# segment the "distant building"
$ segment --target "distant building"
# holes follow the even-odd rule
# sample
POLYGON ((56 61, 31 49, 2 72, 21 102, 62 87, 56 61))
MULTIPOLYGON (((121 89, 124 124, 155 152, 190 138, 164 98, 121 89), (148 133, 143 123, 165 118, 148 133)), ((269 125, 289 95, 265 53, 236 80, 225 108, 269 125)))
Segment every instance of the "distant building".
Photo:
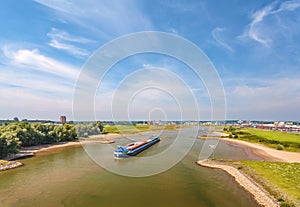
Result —
POLYGON ((65 124, 66 122, 66 116, 60 116, 60 122, 61 124, 65 124))

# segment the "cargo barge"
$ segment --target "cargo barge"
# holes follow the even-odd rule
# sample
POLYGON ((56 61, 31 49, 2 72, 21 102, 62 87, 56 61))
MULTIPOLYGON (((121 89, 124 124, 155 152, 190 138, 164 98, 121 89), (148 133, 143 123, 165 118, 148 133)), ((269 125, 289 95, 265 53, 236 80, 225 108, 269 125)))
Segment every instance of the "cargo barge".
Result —
POLYGON ((127 144, 123 146, 119 146, 116 151, 115 149, 114 156, 116 158, 126 158, 132 156, 134 156, 148 148, 161 140, 160 139, 158 136, 152 136, 152 137, 136 142, 134 142, 127 144))

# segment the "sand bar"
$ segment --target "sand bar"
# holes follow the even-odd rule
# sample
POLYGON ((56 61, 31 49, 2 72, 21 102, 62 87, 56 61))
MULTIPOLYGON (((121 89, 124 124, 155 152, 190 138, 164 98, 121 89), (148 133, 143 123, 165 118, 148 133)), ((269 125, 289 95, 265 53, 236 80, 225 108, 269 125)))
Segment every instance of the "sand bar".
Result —
POLYGON ((235 146, 241 146, 239 147, 249 148, 252 152, 253 153, 259 156, 264 158, 267 161, 272 161, 291 162, 295 162, 300 163, 300 153, 295 152, 291 152, 280 150, 273 149, 262 145, 260 144, 252 143, 240 140, 234 139, 225 138, 221 138, 220 141, 228 143, 235 146))
POLYGON ((14 161, 10 161, 8 162, 7 160, 7 163, 2 163, 4 162, 0 161, 0 171, 8 170, 11 169, 19 167, 23 165, 22 163, 14 161))

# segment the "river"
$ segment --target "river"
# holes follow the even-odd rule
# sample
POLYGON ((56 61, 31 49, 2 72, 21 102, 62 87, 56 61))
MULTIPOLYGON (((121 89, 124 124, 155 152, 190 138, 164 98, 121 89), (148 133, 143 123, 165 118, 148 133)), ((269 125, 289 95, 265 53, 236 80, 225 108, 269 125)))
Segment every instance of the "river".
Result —
MULTIPOLYGON (((0 172, 0 207, 21 206, 52 206, 56 207, 65 206, 70 206, 74 207, 79 206, 107 206, 109 207, 120 206, 124 207, 129 206, 133 207, 138 206, 148 207, 155 206, 159 207, 172 206, 223 207, 237 207, 244 206, 251 207, 258 206, 248 193, 236 184, 233 178, 222 171, 201 167, 194 163, 198 160, 199 153, 204 141, 197 138, 191 149, 185 157, 172 168, 164 172, 154 175, 146 177, 128 177, 112 173, 95 163, 81 146, 63 149, 57 149, 50 152, 39 153, 34 157, 22 160, 24 166, 16 169, 0 172)), ((233 158, 245 158, 246 154, 242 149, 219 142, 214 157, 233 158)), ((161 135, 161 142, 153 146, 138 156, 140 157, 148 156, 157 152, 161 152, 167 145, 173 142, 170 137, 178 132, 170 131, 161 135)), ((127 141, 121 137, 116 144, 127 141)), ((93 146, 99 146, 102 144, 93 144, 93 146)), ((127 158, 125 162, 131 162, 127 158)))

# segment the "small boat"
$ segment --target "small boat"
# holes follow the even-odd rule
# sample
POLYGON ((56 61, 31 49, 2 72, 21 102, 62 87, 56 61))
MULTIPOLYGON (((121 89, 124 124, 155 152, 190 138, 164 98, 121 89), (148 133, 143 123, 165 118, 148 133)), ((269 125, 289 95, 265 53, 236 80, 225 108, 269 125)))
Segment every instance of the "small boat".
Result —
POLYGON ((119 146, 116 151, 115 149, 114 156, 116 158, 126 158, 132 156, 134 156, 146 149, 158 142, 160 141, 160 138, 157 136, 152 136, 152 137, 139 141, 130 143, 123 146, 119 146))

